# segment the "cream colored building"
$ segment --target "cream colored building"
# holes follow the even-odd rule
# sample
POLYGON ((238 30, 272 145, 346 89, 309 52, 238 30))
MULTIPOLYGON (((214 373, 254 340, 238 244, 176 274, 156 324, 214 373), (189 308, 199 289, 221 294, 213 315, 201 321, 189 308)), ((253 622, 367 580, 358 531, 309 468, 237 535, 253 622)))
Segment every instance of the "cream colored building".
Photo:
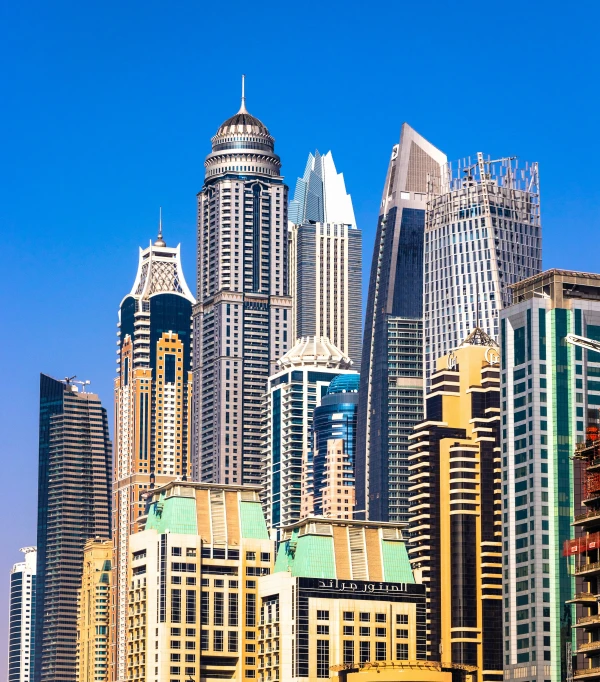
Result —
POLYGON ((113 547, 112 541, 96 538, 87 541, 84 548, 83 570, 81 587, 78 593, 77 637, 76 682, 104 682, 108 681, 109 647, 109 612, 113 547))
POLYGON ((274 559, 274 547, 269 538, 258 494, 259 488, 174 481, 149 493, 145 530, 130 536, 129 597, 127 620, 127 679, 136 682, 210 682, 226 679, 258 679, 259 576, 271 573, 274 559))

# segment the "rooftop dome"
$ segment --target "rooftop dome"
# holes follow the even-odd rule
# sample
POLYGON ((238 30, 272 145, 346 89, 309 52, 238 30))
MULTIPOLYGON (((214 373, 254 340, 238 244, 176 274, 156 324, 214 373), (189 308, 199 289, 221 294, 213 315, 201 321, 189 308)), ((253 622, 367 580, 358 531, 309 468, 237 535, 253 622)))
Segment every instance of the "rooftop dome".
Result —
POLYGON ((329 385, 327 392, 327 395, 343 393, 355 393, 359 391, 360 374, 356 373, 357 374, 342 374, 335 377, 329 385))
POLYGON ((225 121, 219 128, 216 135, 232 134, 239 133, 251 133, 269 135, 270 133, 264 124, 257 118, 253 116, 246 111, 244 103, 242 103, 242 106, 236 114, 225 121))
POLYGON ((345 369, 350 369, 352 364, 350 358, 346 356, 326 337, 317 337, 311 336, 298 339, 295 344, 278 362, 281 369, 300 366, 312 366, 345 369))

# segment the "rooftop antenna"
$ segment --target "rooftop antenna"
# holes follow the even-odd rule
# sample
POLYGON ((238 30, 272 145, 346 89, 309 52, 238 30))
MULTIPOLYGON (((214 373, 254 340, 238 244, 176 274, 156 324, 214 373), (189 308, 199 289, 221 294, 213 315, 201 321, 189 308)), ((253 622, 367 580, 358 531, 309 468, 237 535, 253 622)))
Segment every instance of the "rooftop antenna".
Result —
POLYGON ((242 74, 242 82, 241 101, 241 105, 240 109, 238 113, 247 113, 245 102, 245 74, 242 74))
POLYGON ((159 207, 159 226, 158 237, 155 243, 155 246, 162 246, 162 247, 166 246, 166 244, 162 236, 162 207, 159 207))

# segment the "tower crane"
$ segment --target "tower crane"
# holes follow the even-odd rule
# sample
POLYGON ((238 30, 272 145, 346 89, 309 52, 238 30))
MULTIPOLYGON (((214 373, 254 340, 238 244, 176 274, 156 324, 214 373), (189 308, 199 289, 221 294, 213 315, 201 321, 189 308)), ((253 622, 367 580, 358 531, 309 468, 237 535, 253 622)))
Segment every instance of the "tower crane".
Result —
POLYGON ((567 334, 566 339, 567 343, 580 347, 584 348, 591 351, 600 352, 600 341, 595 340, 585 337, 580 336, 573 334, 567 334))

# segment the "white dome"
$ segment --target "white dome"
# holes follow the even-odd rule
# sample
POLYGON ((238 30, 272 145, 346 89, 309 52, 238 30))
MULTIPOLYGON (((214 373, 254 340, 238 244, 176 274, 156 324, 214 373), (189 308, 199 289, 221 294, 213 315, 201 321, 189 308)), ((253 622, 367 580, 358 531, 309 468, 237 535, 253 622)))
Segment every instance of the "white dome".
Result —
POLYGON ((281 369, 297 366, 311 366, 344 369, 350 369, 353 364, 349 357, 345 356, 327 337, 315 337, 311 336, 298 339, 295 344, 278 362, 281 369))

